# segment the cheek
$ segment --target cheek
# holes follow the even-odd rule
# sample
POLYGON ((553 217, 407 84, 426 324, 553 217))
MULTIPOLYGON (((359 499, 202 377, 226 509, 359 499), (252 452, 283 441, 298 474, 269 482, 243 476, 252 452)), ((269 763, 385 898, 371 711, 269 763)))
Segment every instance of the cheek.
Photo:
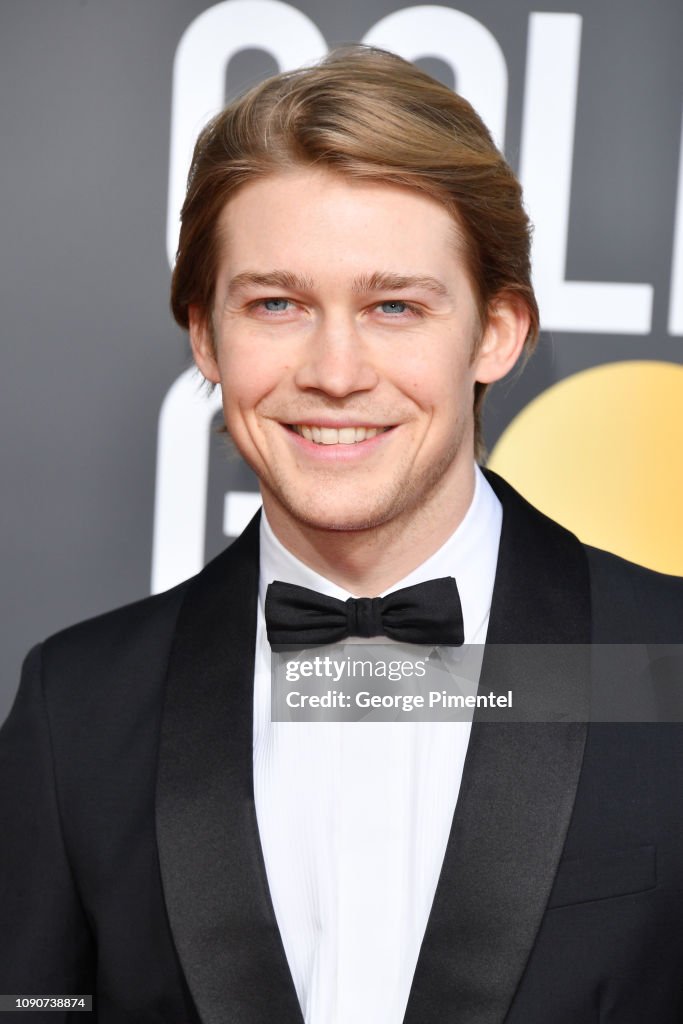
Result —
POLYGON ((453 351, 439 352, 433 351, 403 361, 401 365, 401 389, 422 408, 449 415, 456 414, 460 405, 471 395, 473 387, 472 373, 468 359, 453 351))
POLYGON ((277 360, 255 355, 254 349, 236 345, 225 351, 220 361, 221 377, 223 392, 231 407, 238 407, 245 410, 255 407, 286 381, 291 372, 289 366, 281 359, 277 360))

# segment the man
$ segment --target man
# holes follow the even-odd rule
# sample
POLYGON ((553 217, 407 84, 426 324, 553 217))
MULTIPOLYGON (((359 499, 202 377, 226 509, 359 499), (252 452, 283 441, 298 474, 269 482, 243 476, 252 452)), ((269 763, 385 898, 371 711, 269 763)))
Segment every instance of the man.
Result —
POLYGON ((221 383, 227 430, 260 479, 264 508, 238 541, 193 579, 168 592, 64 631, 29 653, 16 705, 2 735, 3 992, 96 993, 98 1021, 187 1022, 460 1022, 466 1024, 679 1021, 683 1018, 683 860, 681 731, 678 725, 587 726, 583 644, 679 643, 683 618, 683 585, 591 549, 531 508, 503 480, 476 467, 483 393, 533 345, 539 320, 529 278, 528 229, 517 182, 467 102, 389 53, 352 48, 334 54, 316 68, 272 78, 231 105, 200 135, 190 174, 173 285, 173 313, 188 330, 196 363, 208 382, 221 383), (511 680, 522 702, 559 682, 567 721, 519 723, 271 723, 268 637, 301 623, 302 611, 273 608, 276 580, 352 604, 359 635, 380 635, 388 628, 369 599, 448 576, 458 582, 431 610, 468 643, 488 643, 482 687, 511 680), (551 679, 528 662, 496 658, 494 645, 562 645, 551 679))

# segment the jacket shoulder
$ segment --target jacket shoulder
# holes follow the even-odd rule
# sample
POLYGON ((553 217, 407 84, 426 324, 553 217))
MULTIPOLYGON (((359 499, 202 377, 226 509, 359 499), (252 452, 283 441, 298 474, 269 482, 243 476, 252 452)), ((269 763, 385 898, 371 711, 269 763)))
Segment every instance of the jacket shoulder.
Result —
POLYGON ((584 546, 590 571, 593 614, 597 639, 603 639, 607 642, 683 643, 683 578, 654 571, 603 550, 588 546, 584 546))
POLYGON ((37 669, 47 700, 66 709, 83 699, 97 707, 111 706, 117 699, 128 698, 137 703, 158 699, 160 688, 163 684, 180 617, 189 595, 201 606, 200 623, 213 610, 213 615, 220 615, 220 606, 226 590, 239 585, 240 567, 246 562, 258 566, 259 513, 258 512, 240 537, 211 560, 197 574, 165 592, 147 597, 76 624, 54 634, 30 651, 24 666, 37 669))
MULTIPOLYGON (((495 472, 485 468, 484 474, 504 507, 503 530, 506 518, 514 522, 514 542, 523 546, 523 558, 512 574, 515 592, 526 575, 533 574, 544 583, 548 595, 554 591, 569 592, 573 581, 566 573, 572 571, 574 586, 585 579, 589 592, 593 642, 599 643, 683 643, 683 579, 650 570, 603 550, 583 544, 567 529, 544 515, 495 472), (560 561, 562 551, 566 556, 560 561)), ((565 609, 562 614, 573 614, 565 609)))
POLYGON ((151 688, 156 690, 163 680, 177 617, 190 581, 188 580, 163 593, 149 596, 70 626, 52 635, 32 650, 27 657, 25 667, 38 657, 43 687, 48 706, 60 706, 68 716, 69 711, 96 703, 100 707, 123 697, 140 697, 151 688))
POLYGON ((55 659, 67 658, 77 653, 86 654, 91 651, 100 659, 126 645, 133 644, 144 636, 154 635, 161 638, 165 631, 172 629, 190 581, 186 580, 168 591, 143 598, 69 626, 49 636, 42 644, 44 658, 55 659))

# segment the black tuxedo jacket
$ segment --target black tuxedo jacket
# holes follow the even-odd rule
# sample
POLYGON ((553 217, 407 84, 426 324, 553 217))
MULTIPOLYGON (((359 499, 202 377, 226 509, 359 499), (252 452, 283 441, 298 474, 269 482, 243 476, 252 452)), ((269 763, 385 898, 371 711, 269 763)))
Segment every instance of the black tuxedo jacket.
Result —
MULTIPOLYGON (((0 993, 95 994, 100 1024, 266 1024, 301 1024, 302 1018, 271 904, 255 816, 252 777, 252 690, 258 572, 258 524, 254 520, 239 540, 191 580, 174 589, 66 630, 29 652, 15 705, 0 737, 0 993)), ((405 1015, 405 1024, 646 1024, 683 1021, 683 727, 679 725, 589 725, 579 722, 504 724, 475 720, 453 824, 405 1015)), ((679 643, 683 638, 683 581, 655 574, 580 544, 575 537, 537 512, 498 477, 488 476, 503 504, 503 526, 488 638, 494 644, 679 643)), ((571 705, 582 708, 584 683, 569 657, 558 670, 571 705)), ((544 687, 532 670, 514 681, 517 687, 544 687)), ((63 1014, 30 1015, 57 1024, 63 1014)), ((483 687, 491 680, 486 652, 483 687)))

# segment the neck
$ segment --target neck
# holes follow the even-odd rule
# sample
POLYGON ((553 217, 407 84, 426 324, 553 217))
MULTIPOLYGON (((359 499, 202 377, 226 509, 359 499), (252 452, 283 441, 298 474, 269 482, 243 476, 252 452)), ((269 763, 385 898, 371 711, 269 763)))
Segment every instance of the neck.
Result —
POLYGON ((471 464, 469 472, 456 491, 437 507, 427 504, 409 514, 399 516, 369 529, 355 530, 331 530, 304 523, 294 518, 264 491, 263 496, 264 506, 269 523, 277 539, 301 562, 355 596, 374 597, 390 588, 420 565, 441 547, 462 522, 472 501, 475 486, 474 468, 471 464))

